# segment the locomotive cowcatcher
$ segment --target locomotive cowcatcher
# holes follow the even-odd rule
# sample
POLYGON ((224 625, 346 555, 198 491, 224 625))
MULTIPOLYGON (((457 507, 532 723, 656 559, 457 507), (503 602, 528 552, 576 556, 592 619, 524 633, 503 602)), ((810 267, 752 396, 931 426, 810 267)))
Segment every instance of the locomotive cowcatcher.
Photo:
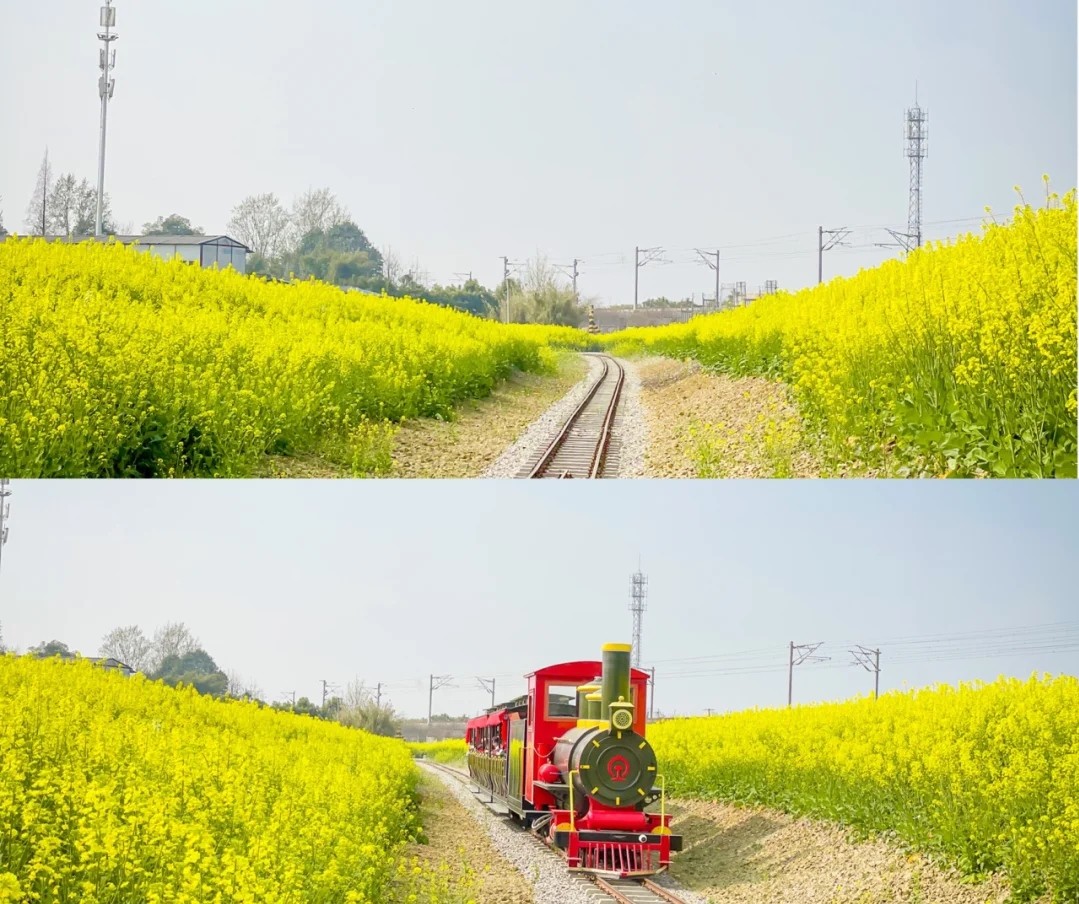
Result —
POLYGON ((470 721, 467 726, 468 768, 472 781, 528 828, 565 854, 569 869, 620 878, 655 874, 669 867, 671 853, 681 850, 681 836, 672 834, 656 757, 645 736, 649 673, 631 668, 629 644, 606 644, 600 661, 577 661, 548 666, 527 675, 528 693, 470 721), (659 800, 658 814, 645 809, 659 800))

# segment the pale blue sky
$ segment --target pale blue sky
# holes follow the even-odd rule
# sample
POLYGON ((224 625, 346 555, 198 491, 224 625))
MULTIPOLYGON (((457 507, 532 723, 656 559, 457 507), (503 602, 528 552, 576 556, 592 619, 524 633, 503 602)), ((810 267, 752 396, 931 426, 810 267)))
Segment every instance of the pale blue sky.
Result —
MULTIPOLYGON (((641 297, 711 292, 712 272, 693 260, 693 247, 722 248, 722 281, 796 288, 816 281, 816 226, 906 225, 908 172, 902 152, 903 117, 917 82, 930 118, 924 219, 929 222, 981 216, 984 204, 1007 214, 1016 182, 1036 198, 1044 171, 1064 190, 1076 183, 1076 9, 1073 0, 918 0, 896 5, 857 0, 645 3, 640 0, 533 3, 337 0, 239 2, 119 0, 117 88, 110 118, 107 186, 118 219, 135 225, 175 210, 210 231, 224 230, 231 207, 248 194, 274 190, 287 202, 310 186, 332 186, 376 244, 391 246, 443 283, 468 270, 490 285, 501 277, 501 254, 520 260, 541 251, 559 264, 582 258, 580 290, 607 303, 632 301, 634 246, 665 246, 672 264, 641 269, 641 297)), ((44 146, 60 170, 96 178, 97 126, 97 0, 51 0, 43 4, 4 2, 4 51, 0 58, 0 189, 7 228, 21 227, 44 146)), ((891 252, 871 249, 834 251, 826 257, 825 274, 851 273, 891 252)), ((887 239, 885 233, 860 230, 852 238, 861 245, 887 239)), ((926 226, 930 238, 956 231, 957 223, 926 226)))
MULTIPOLYGON (((593 485, 515 482, 13 482, 10 533, 0 573, 0 621, 6 641, 23 648, 54 636, 91 655, 107 629, 135 621, 148 631, 168 620, 184 620, 222 666, 253 679, 271 699, 291 690, 317 698, 321 680, 384 682, 394 704, 411 714, 426 714, 428 673, 453 675, 457 686, 436 691, 436 710, 475 711, 488 700, 473 676, 497 675, 499 699, 521 689, 524 672, 560 660, 597 657, 601 643, 630 639, 629 582, 639 552, 651 586, 642 647, 645 665, 657 664, 657 708, 685 713, 785 704, 787 643, 826 641, 820 652, 843 664, 851 643, 882 644, 882 689, 1034 672, 1079 674, 1079 608, 1076 604, 1079 484, 1067 483, 601 482, 593 485), (1021 655, 957 658, 961 645, 949 644, 947 657, 893 643, 898 637, 1001 631, 1036 648, 1021 655), (1068 621, 1072 627, 1029 637, 1015 628, 1068 621), (718 667, 773 665, 778 671, 709 675, 718 667), (674 660, 729 654, 764 650, 744 659, 683 663, 674 660)), ((795 675, 795 700, 836 699, 871 690, 872 678, 860 668, 804 666, 795 675)), ((984 639, 983 650, 1002 651, 1000 637, 984 639)))

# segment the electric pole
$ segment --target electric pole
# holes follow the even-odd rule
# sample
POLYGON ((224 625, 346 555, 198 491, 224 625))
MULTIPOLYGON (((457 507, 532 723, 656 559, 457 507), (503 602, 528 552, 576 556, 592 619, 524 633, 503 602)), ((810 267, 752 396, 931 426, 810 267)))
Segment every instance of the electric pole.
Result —
POLYGON ((116 9, 112 7, 112 0, 105 0, 105 5, 100 10, 100 26, 104 28, 104 32, 98 32, 98 38, 103 44, 100 54, 99 66, 101 73, 99 80, 99 95, 101 102, 100 127, 100 138, 95 235, 99 237, 104 235, 103 225, 104 186, 107 116, 109 101, 113 98, 115 79, 110 75, 115 66, 115 50, 110 47, 120 37, 111 31, 116 23, 116 9))
POLYGON ((434 690, 442 687, 452 680, 452 676, 445 675, 437 676, 431 673, 429 687, 429 705, 427 725, 429 731, 431 727, 432 721, 433 694, 434 690))
POLYGON ((651 677, 650 675, 650 683, 649 706, 648 720, 652 721, 653 717, 654 707, 655 679, 655 668, 654 666, 650 668, 651 677))
POLYGON ((696 252, 707 265, 715 271, 715 302, 717 310, 719 306, 720 290, 720 271, 719 267, 720 259, 720 251, 718 248, 714 253, 715 261, 710 260, 711 252, 707 253, 696 248, 696 252))
POLYGON ((854 657, 854 661, 850 664, 860 665, 867 670, 874 673, 874 699, 879 698, 880 653, 880 649, 869 649, 858 644, 857 648, 849 651, 854 657))
POLYGON ((505 303, 505 322, 509 324, 510 298, 509 269, 509 258, 503 255, 504 273, 505 303))
POLYGON ((641 641, 642 615, 646 608, 647 578, 641 572, 639 563, 638 571, 631 577, 631 602, 629 608, 633 615, 632 667, 640 668, 641 659, 641 641))
POLYGON ((284 697, 290 699, 290 704, 292 709, 295 710, 296 693, 293 689, 293 691, 288 691, 282 692, 284 697))
POLYGON ((516 262, 511 262, 508 257, 503 256, 504 272, 505 300, 505 322, 511 322, 510 313, 510 282, 509 280, 511 268, 516 269, 520 267, 520 263, 516 262))
POLYGON ((823 265, 823 252, 830 250, 838 245, 847 245, 842 240, 850 234, 850 230, 844 227, 839 229, 826 230, 821 225, 818 229, 818 284, 822 283, 823 265), (830 236, 827 245, 824 240, 825 235, 830 236))
POLYGON ((790 652, 788 676, 788 707, 792 706, 793 672, 794 667, 808 661, 813 662, 827 661, 830 657, 815 656, 815 652, 824 642, 820 642, 813 644, 795 644, 792 640, 789 647, 790 652))
POLYGON ((376 686, 376 708, 380 708, 381 694, 381 683, 379 682, 376 686))
POLYGON ((634 310, 638 309, 639 272, 640 268, 657 259, 664 249, 660 248, 645 248, 635 247, 635 275, 634 298, 634 310), (645 255, 645 259, 641 259, 642 251, 645 255))
POLYGON ((574 259, 571 265, 554 265, 559 271, 571 277, 572 281, 572 289, 575 303, 579 303, 578 286, 578 265, 581 261, 578 259, 574 259))
POLYGON ((338 690, 338 686, 330 683, 323 679, 322 682, 322 708, 325 712, 328 691, 334 691, 338 690))
POLYGON ((495 687, 496 679, 493 677, 486 679, 481 677, 477 677, 477 681, 483 689, 489 691, 491 698, 491 708, 495 708, 495 687))

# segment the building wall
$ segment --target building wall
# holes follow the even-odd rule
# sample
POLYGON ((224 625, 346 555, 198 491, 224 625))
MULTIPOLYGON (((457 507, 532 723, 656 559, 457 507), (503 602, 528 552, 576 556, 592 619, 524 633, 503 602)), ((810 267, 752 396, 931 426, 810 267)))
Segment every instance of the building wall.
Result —
POLYGON ((199 264, 204 267, 212 267, 215 263, 222 269, 231 266, 241 274, 246 274, 247 252, 241 247, 216 246, 210 245, 203 246, 186 244, 175 245, 163 244, 148 245, 141 248, 157 256, 167 260, 179 257, 185 261, 199 264))
POLYGON ((235 247, 206 245, 201 247, 202 253, 202 266, 211 268, 215 263, 222 269, 231 266, 241 274, 246 273, 246 252, 243 248, 235 247))

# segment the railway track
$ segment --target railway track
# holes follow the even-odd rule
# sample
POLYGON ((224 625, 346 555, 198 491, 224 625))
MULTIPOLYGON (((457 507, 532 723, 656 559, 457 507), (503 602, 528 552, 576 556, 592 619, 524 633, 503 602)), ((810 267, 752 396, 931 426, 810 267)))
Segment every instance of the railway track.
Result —
MULTIPOLYGON (((611 879, 575 874, 572 878, 584 885, 589 886, 589 894, 596 903, 613 901, 619 904, 687 904, 670 890, 647 878, 641 879, 611 879)), ((466 772, 424 759, 425 764, 452 777, 467 787, 474 784, 466 772)), ((528 836, 552 856, 556 856, 542 839, 530 832, 528 836)))
POLYGON ((545 448, 527 464, 520 476, 528 478, 584 478, 593 479, 602 477, 607 466, 616 464, 611 458, 613 430, 624 381, 624 369, 618 361, 608 355, 599 355, 602 366, 601 373, 584 398, 545 448))

